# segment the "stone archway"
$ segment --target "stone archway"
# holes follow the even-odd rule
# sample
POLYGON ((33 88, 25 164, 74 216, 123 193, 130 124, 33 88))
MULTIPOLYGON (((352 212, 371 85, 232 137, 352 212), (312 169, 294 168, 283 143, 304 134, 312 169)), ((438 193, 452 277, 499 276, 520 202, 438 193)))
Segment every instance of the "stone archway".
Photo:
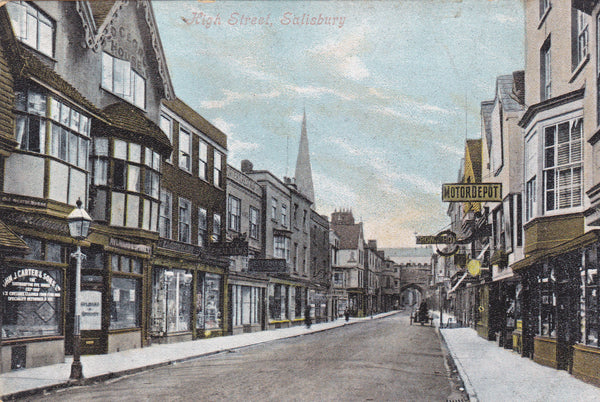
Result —
POLYGON ((426 296, 423 289, 420 285, 413 283, 405 285, 400 289, 400 304, 406 308, 418 308, 422 300, 424 300, 426 296))

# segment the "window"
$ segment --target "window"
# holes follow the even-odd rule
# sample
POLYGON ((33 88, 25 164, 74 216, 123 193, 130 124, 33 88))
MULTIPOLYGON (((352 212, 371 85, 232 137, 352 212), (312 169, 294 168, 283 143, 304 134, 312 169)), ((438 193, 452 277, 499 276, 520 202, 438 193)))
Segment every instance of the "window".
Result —
POLYGON ((191 312, 192 308, 192 275, 189 271, 180 269, 162 269, 160 268, 153 271, 152 290, 152 324, 151 331, 156 334, 173 333, 186 331, 190 330, 192 316, 191 312))
POLYGON ((48 56, 53 57, 53 47, 54 41, 55 23, 46 16, 40 11, 28 2, 24 1, 10 1, 7 5, 7 9, 9 13, 15 34, 16 38, 20 41, 29 46, 48 56))
MULTIPOLYGON (((161 113, 160 118, 160 127, 162 130, 167 136, 172 144, 173 143, 172 138, 172 120, 167 116, 161 113)), ((172 163, 170 155, 166 162, 172 163)))
POLYGON ((179 167, 186 171, 191 172, 191 136, 189 132, 185 130, 180 128, 179 135, 179 167))
POLYGON ((284 259, 289 263, 290 257, 290 239, 286 237, 282 236, 274 236, 274 257, 284 259))
POLYGON ((161 161, 159 153, 153 151, 149 148, 145 148, 145 156, 144 163, 145 161, 144 193, 153 198, 158 199, 159 195, 160 179, 160 173, 159 175, 161 161))
POLYGON ((305 231, 308 230, 307 212, 307 210, 303 210, 303 228, 305 231))
POLYGON ((281 224, 283 227, 287 227, 287 206, 286 204, 282 204, 281 207, 281 224))
POLYGON ((164 238, 171 239, 172 237, 172 229, 171 225, 172 219, 172 196, 170 192, 163 190, 160 194, 160 202, 159 225, 159 235, 164 238))
POLYGON ((102 88, 110 92, 143 109, 145 108, 145 79, 132 69, 129 61, 119 59, 107 53, 103 52, 102 59, 102 88))
POLYGON ((308 273, 308 269, 309 257, 308 250, 307 246, 304 246, 303 249, 303 274, 307 274, 308 273))
POLYGON ((214 164, 213 183, 215 186, 220 187, 221 185, 222 155, 219 151, 215 150, 214 153, 214 164))
POLYGON ((191 202, 183 198, 179 198, 179 241, 185 243, 191 243, 191 202))
POLYGON ((551 4, 550 0, 539 0, 539 18, 541 19, 546 13, 549 8, 550 8, 551 4))
POLYGON ((276 221, 277 219, 277 199, 273 197, 271 200, 271 218, 276 221))
POLYGON ((206 143, 201 140, 199 142, 199 169, 198 174, 201 179, 207 180, 208 168, 208 147, 206 143))
POLYGON ((198 277, 196 313, 197 323, 196 327, 199 329, 204 329, 208 330, 220 328, 222 327, 221 285, 222 280, 220 275, 199 272, 198 277))
POLYGON ((141 308, 140 297, 140 279, 136 278, 120 277, 113 276, 111 280, 111 288, 110 329, 136 328, 140 326, 140 312, 141 308))
POLYGON ((258 239, 259 233, 259 210, 253 207, 250 207, 249 214, 249 234, 250 238, 257 239, 258 239))
POLYGON ((579 10, 573 9, 573 16, 576 36, 573 37, 572 50, 573 54, 572 63, 572 69, 575 70, 584 60, 588 55, 589 50, 588 47, 589 40, 588 17, 585 13, 579 10))
POLYGON ((62 335, 62 316, 63 294, 62 285, 63 271, 58 269, 43 269, 35 267, 23 266, 18 268, 8 268, 0 269, 0 279, 1 287, 0 298, 3 315, 3 319, 1 325, 2 339, 10 339, 29 337, 52 336, 62 335))
POLYGON ((272 320, 283 320, 288 318, 288 301, 289 287, 285 285, 277 284, 269 284, 269 318, 272 320))
POLYGON ((333 284, 336 286, 343 286, 343 273, 339 272, 335 272, 334 274, 333 272, 333 284))
POLYGON ((298 243, 294 243, 293 256, 292 264, 294 272, 297 272, 298 268, 298 243))
POLYGON ((583 172, 582 157, 582 118, 569 121, 546 127, 544 131, 544 205, 546 211, 582 206, 582 176, 583 172))
POLYGON ((241 216, 241 201, 237 198, 230 195, 228 201, 228 222, 229 224, 228 229, 233 231, 240 232, 241 216))
POLYGON ((551 62, 550 41, 549 37, 544 44, 541 49, 540 56, 540 81, 541 99, 542 101, 551 98, 552 94, 551 89, 552 89, 551 78, 551 62))
POLYGON ((585 251, 586 254, 585 263, 581 268, 580 274, 581 278, 581 297, 580 304, 582 308, 581 317, 581 325, 582 339, 584 344, 596 347, 600 346, 599 342, 600 332, 600 287, 597 262, 598 260, 597 248, 593 247, 585 251))
POLYGON ((207 210, 203 208, 198 208, 198 246, 205 246, 207 239, 207 210))
POLYGON ((213 216, 213 230, 212 241, 215 242, 219 242, 221 237, 221 217, 220 215, 215 213, 213 216))

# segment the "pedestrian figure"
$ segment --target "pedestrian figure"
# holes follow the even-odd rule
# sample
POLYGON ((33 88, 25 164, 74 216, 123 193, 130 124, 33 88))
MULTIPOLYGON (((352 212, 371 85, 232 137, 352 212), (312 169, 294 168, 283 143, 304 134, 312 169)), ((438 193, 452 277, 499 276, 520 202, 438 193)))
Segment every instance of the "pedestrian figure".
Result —
POLYGON ((350 316, 350 312, 348 308, 346 308, 344 312, 345 319, 348 323, 350 316))
POLYGON ((305 323, 308 329, 309 328, 310 328, 312 323, 311 314, 311 307, 308 303, 305 308, 305 323))

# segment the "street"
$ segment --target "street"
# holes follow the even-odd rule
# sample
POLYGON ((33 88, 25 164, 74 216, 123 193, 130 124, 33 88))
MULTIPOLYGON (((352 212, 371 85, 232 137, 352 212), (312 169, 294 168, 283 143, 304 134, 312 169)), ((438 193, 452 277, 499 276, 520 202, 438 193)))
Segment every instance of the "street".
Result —
POLYGON ((427 326, 409 326, 408 312, 377 320, 369 321, 312 334, 258 345, 145 372, 89 386, 71 388, 27 399, 38 401, 120 400, 126 398, 130 400, 298 400, 311 401, 334 400, 423 400, 432 401, 462 398, 461 394, 452 390, 457 388, 445 366, 443 350, 434 328, 427 326))

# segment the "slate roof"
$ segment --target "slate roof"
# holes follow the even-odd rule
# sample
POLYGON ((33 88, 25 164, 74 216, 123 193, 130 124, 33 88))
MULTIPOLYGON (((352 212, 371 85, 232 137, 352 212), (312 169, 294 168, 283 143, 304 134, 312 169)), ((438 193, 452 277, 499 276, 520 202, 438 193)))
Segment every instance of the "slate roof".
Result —
POLYGON ((503 75, 498 77, 496 83, 496 92, 499 99, 502 105, 504 111, 509 112, 517 112, 523 110, 524 106, 518 102, 518 97, 513 93, 514 85, 513 74, 509 75, 503 75))
POLYGON ((340 240, 340 249, 355 249, 359 248, 360 236, 362 232, 362 223, 358 223, 353 225, 339 225, 331 224, 331 227, 335 232, 338 236, 340 240))
POLYGON ((2 221, 0 221, 0 250, 8 250, 9 252, 13 252, 17 254, 23 254, 27 253, 29 249, 26 243, 2 221))
POLYGON ((175 98, 174 100, 164 100, 162 101, 165 106, 195 128, 203 133, 225 149, 227 148, 227 135, 217 128, 179 98, 175 98))
POLYGON ((88 2, 92 11, 92 14, 97 27, 100 27, 103 23, 106 17, 112 8, 115 3, 115 1, 96 0, 92 0, 88 2))
POLYGON ((491 146, 492 138, 491 125, 491 121, 492 111, 494 107, 494 101, 482 101, 481 104, 481 117, 483 122, 484 130, 484 134, 486 139, 486 143, 488 148, 488 152, 491 146))
POLYGON ((148 141, 153 143, 166 158, 172 151, 172 146, 170 141, 166 134, 161 130, 159 126, 149 119, 136 107, 125 102, 118 102, 108 106, 103 109, 104 114, 110 122, 110 127, 120 129, 126 131, 125 135, 139 143, 143 144, 148 141))

